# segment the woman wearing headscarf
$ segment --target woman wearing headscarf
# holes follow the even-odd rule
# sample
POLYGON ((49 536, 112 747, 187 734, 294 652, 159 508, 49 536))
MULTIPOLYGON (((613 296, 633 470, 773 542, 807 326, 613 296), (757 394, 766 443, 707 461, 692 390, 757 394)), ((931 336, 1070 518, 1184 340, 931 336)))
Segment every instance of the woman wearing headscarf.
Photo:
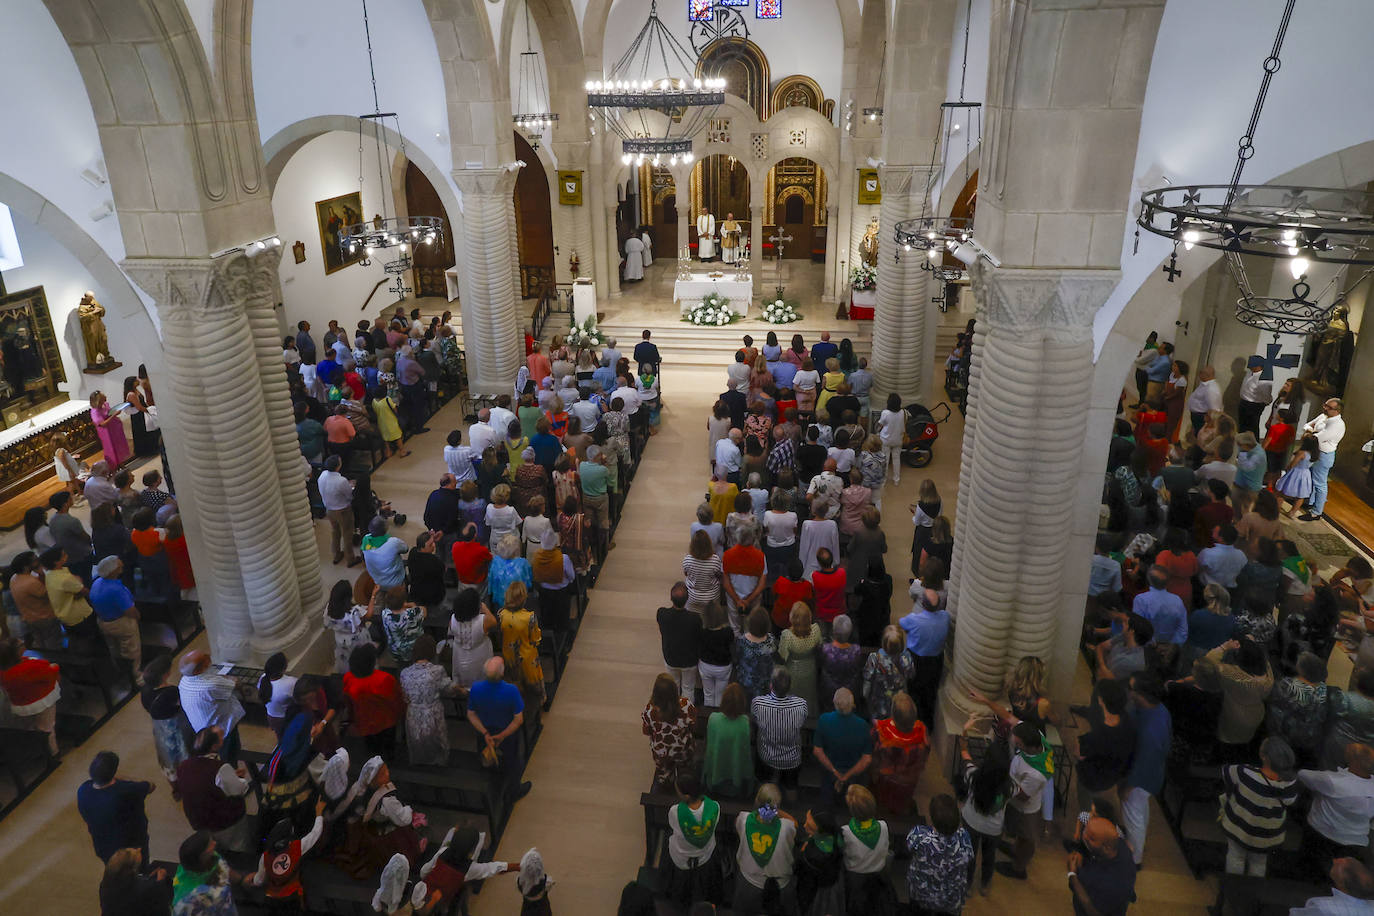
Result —
POLYGON ((366 879, 385 866, 392 856, 399 853, 412 865, 418 862, 422 851, 421 837, 415 826, 424 822, 411 807, 403 804, 398 797, 387 766, 380 756, 368 760, 363 766, 358 777, 338 807, 346 819, 346 833, 343 845, 336 857, 336 863, 355 878, 366 879))
POLYGON ((460 899, 467 884, 518 870, 519 866, 505 861, 478 862, 486 844, 486 835, 470 827, 455 827, 450 829, 433 857, 420 868, 419 875, 422 883, 417 885, 414 900, 423 900, 431 907, 454 903, 460 899))

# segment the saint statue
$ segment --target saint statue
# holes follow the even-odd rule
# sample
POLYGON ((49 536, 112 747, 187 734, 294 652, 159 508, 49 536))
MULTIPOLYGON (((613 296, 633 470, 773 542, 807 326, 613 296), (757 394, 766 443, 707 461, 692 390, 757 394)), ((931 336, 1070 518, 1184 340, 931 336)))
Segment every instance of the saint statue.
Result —
POLYGON ((1326 328, 1319 334, 1315 336, 1312 359, 1312 371, 1309 381, 1310 387, 1323 393, 1339 393, 1344 387, 1345 377, 1353 350, 1353 336, 1348 322, 1349 308, 1341 303, 1333 309, 1332 316, 1326 328))
POLYGON ((735 264, 737 260, 741 230, 740 224, 734 218, 732 212, 728 212, 726 218, 720 225, 722 256, 723 262, 727 264, 735 264))
POLYGON ((696 224, 698 235, 699 247, 698 251, 700 260, 705 261, 712 260, 715 255, 715 241, 716 221, 714 216, 709 211, 702 211, 698 217, 696 224))
POLYGON ((97 302, 92 291, 87 291, 81 300, 77 310, 85 346, 88 367, 98 367, 111 361, 109 353, 109 342, 103 318, 107 310, 97 302))
POLYGON ((859 252, 862 262, 869 267, 876 268, 878 263, 879 243, 878 237, 880 229, 878 220, 874 219, 870 222, 858 247, 859 252))

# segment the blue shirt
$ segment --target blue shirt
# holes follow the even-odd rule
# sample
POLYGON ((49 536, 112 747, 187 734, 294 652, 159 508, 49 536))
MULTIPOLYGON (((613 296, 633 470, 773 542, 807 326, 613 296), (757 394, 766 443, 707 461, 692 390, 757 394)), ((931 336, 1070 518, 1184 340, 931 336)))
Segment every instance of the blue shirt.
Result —
POLYGON ((109 579, 97 576, 91 587, 89 601, 98 619, 110 622, 122 617, 128 609, 134 606, 133 595, 120 579, 109 579))
POLYGON ((154 790, 150 782, 119 779, 105 788, 97 788, 91 780, 84 782, 77 790, 78 809, 88 828, 96 855, 106 861, 121 848, 140 848, 148 844, 148 824, 143 800, 154 790))
POLYGON ((1263 448, 1257 445, 1254 449, 1237 452, 1236 459, 1237 472, 1235 480, 1235 486, 1252 491, 1257 491, 1263 488, 1263 481, 1267 468, 1267 460, 1263 448))
POLYGON ((395 537, 390 537, 379 546, 362 550, 367 571, 377 585, 387 589, 404 584, 405 578, 405 567, 403 557, 408 548, 404 541, 395 537))
POLYGON ((592 375, 593 381, 601 383, 603 393, 608 394, 617 387, 616 378, 614 367, 599 367, 594 370, 592 375))
POLYGON ((1168 355, 1161 353, 1155 359, 1146 369, 1148 381, 1161 382, 1167 381, 1171 373, 1172 361, 1172 357, 1168 355))
POLYGON ((1127 778, 1127 787, 1140 787, 1155 796, 1162 790, 1166 762, 1171 743, 1171 715, 1162 703, 1153 708, 1135 707, 1131 708, 1131 717, 1136 727, 1136 748, 1131 768, 1127 778))
POLYGON ((1188 638, 1188 624, 1187 611, 1182 599, 1168 590, 1152 588, 1134 597, 1132 608, 1134 613, 1150 621, 1154 628, 1153 642, 1183 644, 1188 638))
POLYGON ((1090 572, 1089 594, 1095 596, 1109 591, 1118 592, 1122 589, 1121 568, 1120 563, 1111 557, 1096 554, 1092 557, 1090 572))
POLYGON ((778 389, 787 388, 791 388, 795 375, 799 370, 798 366, 788 361, 780 361, 772 371, 774 382, 778 389))
POLYGON ((1233 546, 1218 543, 1199 552, 1197 556, 1199 567, 1199 577, 1203 584, 1217 584, 1229 589, 1236 587, 1238 574, 1249 562, 1244 552, 1233 546))
POLYGON ((1193 611, 1190 617, 1190 628, 1188 644, 1205 652, 1210 651, 1233 637, 1235 628, 1235 619, 1229 615, 1218 615, 1204 608, 1193 611))
POLYGON ((537 433, 530 439, 530 447, 535 451, 535 460, 540 464, 551 471, 558 458, 562 453, 562 448, 558 438, 548 433, 537 433))
POLYGON ((842 714, 836 710, 821 715, 818 720, 814 744, 824 752, 836 770, 843 774, 856 764, 865 755, 872 752, 871 726, 868 721, 855 714, 842 714))
POLYGON ((924 610, 910 612, 899 620, 899 624, 907 633, 907 647, 915 656, 930 657, 938 655, 942 652, 949 626, 949 615, 947 610, 929 611, 924 610))
POLYGON ((329 358, 316 363, 316 374, 318 379, 327 385, 332 382, 333 374, 341 369, 340 364, 329 358))
MULTIPOLYGON (((513 684, 505 681, 492 682, 484 678, 471 686, 467 707, 477 715, 483 726, 489 733, 494 734, 501 732, 509 726, 516 715, 523 712, 524 704, 520 689, 513 684)), ((513 740, 517 735, 513 734, 505 740, 513 740)))

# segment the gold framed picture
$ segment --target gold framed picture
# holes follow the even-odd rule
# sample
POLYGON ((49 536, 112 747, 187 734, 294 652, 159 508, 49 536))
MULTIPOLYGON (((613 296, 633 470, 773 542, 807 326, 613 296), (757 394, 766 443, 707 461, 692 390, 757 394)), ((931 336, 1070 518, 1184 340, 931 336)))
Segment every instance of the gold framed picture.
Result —
POLYGON ((322 259, 326 276, 364 259, 365 254, 362 250, 351 254, 341 249, 340 241, 344 232, 348 226, 363 222, 360 192, 355 192, 316 202, 315 206, 323 255, 322 259))
POLYGON ((858 169, 859 176, 857 196, 857 203, 861 205, 871 205, 880 204, 882 199, 881 186, 877 169, 869 168, 858 169))
POLYGON ((557 174, 559 193, 559 203, 563 205, 581 206, 583 202, 583 172, 579 170, 559 170, 557 174))

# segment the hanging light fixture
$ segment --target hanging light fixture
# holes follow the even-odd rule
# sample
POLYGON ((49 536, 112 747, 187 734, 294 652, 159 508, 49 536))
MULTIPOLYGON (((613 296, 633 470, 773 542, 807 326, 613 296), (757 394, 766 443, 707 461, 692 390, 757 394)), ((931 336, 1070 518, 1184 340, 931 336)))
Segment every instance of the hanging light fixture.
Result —
POLYGON ((964 265, 974 263, 980 253, 973 239, 974 217, 941 217, 938 212, 940 189, 952 172, 951 153, 962 149, 963 187, 978 168, 981 155, 981 119, 982 103, 965 101, 965 94, 972 0, 968 0, 964 36, 964 50, 958 101, 941 103, 940 122, 928 167, 928 184, 922 197, 922 209, 919 217, 898 222, 894 228, 894 237, 898 247, 894 259, 900 262, 901 252, 915 250, 927 253, 920 263, 921 269, 932 272, 941 283, 958 282, 965 274, 964 268, 944 265, 946 251, 964 265))
POLYGON ((696 56, 664 25, 657 12, 657 0, 652 0, 647 20, 624 53, 604 79, 586 82, 593 131, 599 123, 622 139, 622 164, 678 156, 681 161, 692 162, 692 138, 704 129, 725 97, 726 81, 718 75, 720 63, 745 47, 748 37, 747 23, 738 10, 720 3, 700 11, 701 18, 692 22, 690 35, 696 56), (704 63, 704 54, 709 51, 713 60, 709 66, 704 63))
POLYGON ((1175 248, 1164 270, 1172 283, 1182 272, 1177 266, 1179 244, 1187 251, 1197 246, 1224 252, 1228 270, 1241 292, 1234 317, 1246 325, 1277 334, 1308 334, 1324 330, 1335 306, 1344 301, 1349 291, 1374 270, 1374 196, 1364 190, 1241 184, 1245 166, 1255 153, 1253 140, 1272 79, 1281 67, 1280 55, 1296 0, 1287 0, 1269 56, 1263 61, 1263 75, 1247 128, 1238 143, 1237 157, 1230 183, 1169 186, 1145 191, 1140 198, 1136 235, 1137 250, 1140 229, 1172 240, 1175 248), (1247 255, 1285 260, 1295 282, 1291 297, 1258 296, 1253 289, 1243 258, 1247 255), (1311 288, 1305 278, 1314 263, 1368 267, 1355 278, 1348 276, 1342 289, 1334 278, 1317 300, 1330 290, 1338 290, 1325 308, 1309 298, 1311 288))
POLYGON ((526 50, 520 53, 516 100, 516 110, 512 118, 517 128, 523 131, 532 148, 537 149, 544 132, 559 118, 558 114, 548 110, 551 106, 543 63, 539 52, 533 49, 529 7, 526 2, 525 9, 526 50))
POLYGON ((379 182, 380 210, 374 218, 345 227, 339 237, 340 252, 345 260, 362 252, 361 264, 368 265, 375 250, 382 249, 400 249, 399 257, 385 264, 386 272, 397 274, 395 291, 399 297, 410 291, 404 287, 401 276, 411 265, 412 246, 423 245, 430 247, 443 244, 444 219, 434 216, 396 216, 397 208, 389 177, 389 160, 387 143, 383 135, 388 118, 393 122, 401 157, 406 157, 405 137, 400 128, 398 114, 381 111, 378 95, 366 0, 361 0, 375 112, 358 116, 359 146, 359 190, 362 191, 366 140, 369 126, 375 151, 379 182), (391 206, 389 212, 386 204, 390 190, 391 206))

